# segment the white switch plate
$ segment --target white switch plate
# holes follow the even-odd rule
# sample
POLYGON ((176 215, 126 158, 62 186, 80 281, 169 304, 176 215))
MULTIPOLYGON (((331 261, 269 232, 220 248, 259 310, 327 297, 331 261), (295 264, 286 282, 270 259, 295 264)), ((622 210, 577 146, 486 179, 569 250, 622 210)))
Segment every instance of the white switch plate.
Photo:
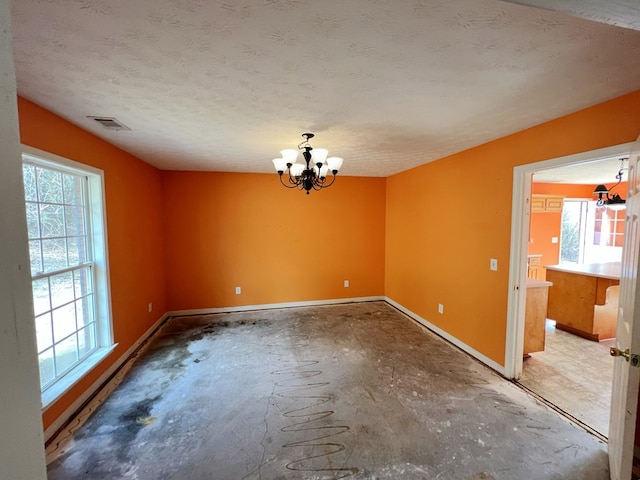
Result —
POLYGON ((443 314, 444 312, 444 308, 443 304, 438 304, 438 313, 443 314))
POLYGON ((350 284, 349 281, 350 280, 344 280, 344 287, 347 288, 348 288, 350 284))
POLYGON ((148 312, 152 312, 153 308, 153 306, 151 302, 148 305, 148 312))
POLYGON ((559 239, 557 238, 559 237, 552 237, 551 239, 551 243, 553 244, 557 244, 559 239))
POLYGON ((235 288, 235 294, 237 295, 241 294, 241 288, 242 287, 238 286, 236 287, 235 288))
POLYGON ((495 271, 499 270, 498 269, 498 260, 496 259, 490 259, 490 270, 495 271))

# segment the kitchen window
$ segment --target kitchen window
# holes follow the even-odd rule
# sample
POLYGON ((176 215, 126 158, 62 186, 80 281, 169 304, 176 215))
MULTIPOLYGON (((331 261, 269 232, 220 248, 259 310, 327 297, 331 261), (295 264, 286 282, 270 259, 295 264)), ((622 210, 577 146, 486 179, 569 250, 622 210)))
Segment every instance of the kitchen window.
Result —
POLYGON ((621 261, 625 221, 625 210, 614 209, 607 207, 598 207, 595 201, 575 199, 564 199, 561 223, 560 263, 593 263, 616 262, 621 261))

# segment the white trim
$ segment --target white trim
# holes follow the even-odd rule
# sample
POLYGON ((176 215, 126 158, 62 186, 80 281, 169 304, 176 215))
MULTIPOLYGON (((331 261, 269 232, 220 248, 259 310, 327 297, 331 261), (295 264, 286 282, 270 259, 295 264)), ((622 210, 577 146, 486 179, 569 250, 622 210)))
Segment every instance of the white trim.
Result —
POLYGON ((48 165, 59 170, 65 170, 64 166, 72 173, 77 170, 85 171, 95 175, 102 175, 105 173, 101 169, 82 163, 45 151, 21 143, 22 154, 31 157, 34 162, 48 165))
POLYGON ((469 346, 460 340, 433 324, 422 317, 389 298, 385 296, 384 300, 411 318, 462 350, 481 362, 490 368, 503 375, 505 370, 503 366, 469 346))
POLYGON ((60 377, 52 385, 41 392, 42 413, 46 412, 48 408, 73 387, 88 373, 92 370, 109 355, 110 355, 117 346, 117 344, 109 345, 111 346, 99 348, 67 373, 60 377))
POLYGON ((524 345, 524 322, 509 322, 509 315, 513 312, 514 318, 524 318, 525 310, 525 297, 519 294, 521 284, 526 290, 526 278, 527 272, 525 267, 528 249, 531 190, 531 183, 533 172, 525 170, 527 166, 514 167, 514 182, 512 200, 512 219, 511 226, 512 238, 510 246, 509 279, 505 351, 505 378, 516 379, 520 377, 522 369, 522 355, 520 355, 520 367, 517 366, 517 352, 522 352, 524 345), (514 232, 519 232, 518 241, 514 241, 514 232))
POLYGON ((48 442, 74 415, 78 413, 85 403, 100 390, 103 385, 119 370, 134 353, 160 326, 170 315, 166 312, 122 355, 85 391, 60 415, 57 418, 44 432, 45 442, 48 442))
POLYGON ((526 293, 526 288, 519 287, 526 282, 526 257, 528 252, 529 224, 528 220, 531 191, 531 179, 535 172, 560 166, 566 166, 600 160, 621 155, 629 155, 634 143, 626 143, 618 145, 518 166, 514 168, 513 185, 511 234, 510 253, 509 282, 505 352, 505 359, 504 376, 509 379, 519 379, 522 373, 522 348, 524 336, 524 316, 526 293))
POLYGON ((336 304, 365 302, 376 301, 385 301, 385 296, 371 296, 367 297, 359 297, 324 300, 319 300, 295 302, 264 304, 242 306, 196 309, 171 311, 167 312, 166 316, 200 315, 222 313, 238 312, 256 310, 263 310, 287 308, 336 304))

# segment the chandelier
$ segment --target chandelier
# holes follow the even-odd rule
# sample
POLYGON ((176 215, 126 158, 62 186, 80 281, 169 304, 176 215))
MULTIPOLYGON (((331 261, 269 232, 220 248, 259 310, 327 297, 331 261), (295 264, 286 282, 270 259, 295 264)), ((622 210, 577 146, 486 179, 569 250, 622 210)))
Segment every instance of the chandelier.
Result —
POLYGON ((319 190, 331 186, 335 181, 336 176, 343 163, 343 159, 339 157, 331 157, 327 158, 328 150, 320 148, 314 148, 310 145, 309 140, 314 137, 314 133, 303 133, 302 136, 305 140, 298 145, 298 149, 289 149, 281 150, 282 158, 278 158, 273 160, 274 165, 282 184, 288 188, 296 188, 300 190, 305 190, 308 195, 312 189, 319 190), (298 150, 301 150, 305 163, 297 163, 298 150), (327 176, 330 171, 333 177, 328 181, 327 176), (288 178, 283 179, 283 174, 288 171, 288 178))
POLYGON ((593 193, 594 195, 598 195, 598 199, 596 205, 600 207, 607 207, 618 210, 619 209, 625 208, 626 204, 625 200, 617 193, 612 193, 612 190, 622 182, 623 176, 623 170, 625 170, 624 163, 627 158, 620 158, 621 166, 616 177, 618 181, 615 185, 608 189, 604 184, 597 185, 593 193), (606 195, 606 199, 602 198, 606 195))

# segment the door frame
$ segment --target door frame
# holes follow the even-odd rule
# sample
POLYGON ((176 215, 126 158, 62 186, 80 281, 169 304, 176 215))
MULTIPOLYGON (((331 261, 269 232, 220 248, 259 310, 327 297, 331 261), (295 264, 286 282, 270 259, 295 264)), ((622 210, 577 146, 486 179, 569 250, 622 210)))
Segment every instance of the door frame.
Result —
POLYGON ((586 163, 616 156, 629 156, 631 148, 636 142, 631 142, 600 149, 546 160, 514 167, 513 182, 511 234, 509 272, 509 289, 508 296, 504 376, 509 379, 517 380, 522 376, 523 362, 522 352, 524 339, 524 321, 526 294, 526 283, 528 244, 530 229, 530 216, 531 184, 534 173, 551 168, 586 163))

